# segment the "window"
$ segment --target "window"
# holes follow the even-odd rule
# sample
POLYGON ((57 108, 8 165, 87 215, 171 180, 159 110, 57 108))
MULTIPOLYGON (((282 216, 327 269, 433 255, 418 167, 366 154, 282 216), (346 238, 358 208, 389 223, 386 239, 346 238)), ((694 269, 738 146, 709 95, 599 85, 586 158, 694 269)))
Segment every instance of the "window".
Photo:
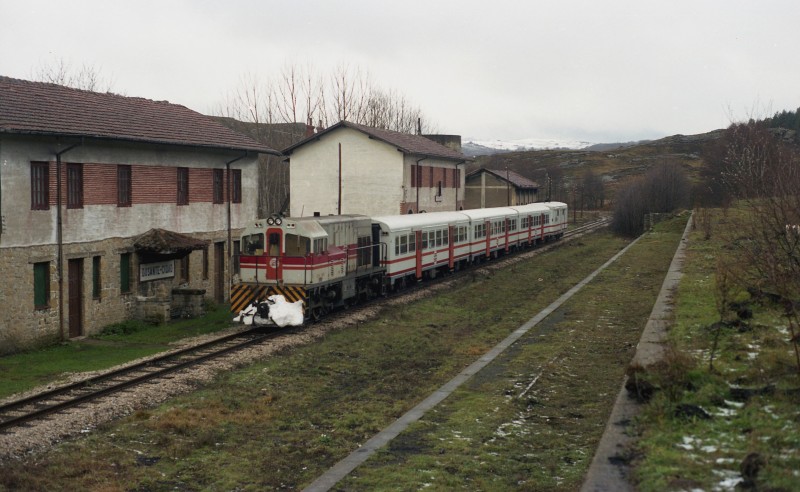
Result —
POLYGON ((439 181, 438 184, 437 196, 441 197, 442 195, 442 188, 443 186, 442 181, 439 181))
POLYGON ((189 169, 184 167, 178 167, 177 170, 177 205, 188 205, 189 201, 189 169))
POLYGON ((313 246, 313 253, 318 254, 325 253, 327 250, 327 238, 320 238, 314 239, 313 246))
POLYGON ((31 162, 31 210, 49 210, 49 163, 43 162, 31 162))
POLYGON ((102 286, 101 281, 101 256, 94 256, 92 260, 92 292, 93 298, 99 300, 101 297, 102 286))
POLYGON ((240 266, 241 244, 239 240, 235 240, 232 242, 233 246, 233 271, 237 273, 239 272, 240 266))
POLYGON ((358 247, 357 262, 358 267, 371 265, 371 236, 364 236, 362 237, 358 237, 357 242, 358 247))
POLYGON ((223 203, 224 197, 223 188, 224 178, 224 171, 221 169, 213 169, 213 203, 218 204, 223 203))
POLYGON ((120 256, 120 293, 122 294, 131 293, 131 253, 122 253, 120 256))
POLYGON ((202 250, 203 272, 203 280, 208 280, 209 276, 209 259, 208 248, 206 247, 202 250))
POLYGON ((417 182, 418 166, 412 163, 411 168, 411 182, 410 186, 413 188, 417 186, 417 182))
POLYGON ((231 172, 231 184, 232 188, 231 195, 231 199, 232 203, 242 203, 242 171, 239 169, 232 169, 231 172))
POLYGON ((186 255, 182 257, 179 261, 180 261, 180 281, 183 283, 187 283, 189 282, 190 254, 186 254, 186 255))
POLYGON ((244 254, 249 255, 263 255, 264 251, 264 233, 255 233, 257 234, 247 235, 242 237, 242 241, 244 254))
POLYGON ((415 236, 413 233, 408 235, 398 236, 395 240, 395 255, 399 255, 411 252, 416 252, 416 247, 415 236))
POLYGON ((465 226, 458 226, 455 231, 455 243, 462 243, 466 241, 467 241, 467 227, 465 226))
POLYGON ((132 203, 132 170, 130 165, 117 165, 117 191, 118 207, 130 207, 132 203))
POLYGON ((431 167, 429 167, 429 186, 433 187, 434 177, 434 169, 431 165, 431 167))
POLYGON ((50 262, 40 262, 38 263, 34 263, 34 307, 38 310, 49 308, 50 294, 50 262))
POLYGON ((83 208, 83 185, 82 164, 67 164, 67 208, 83 208))

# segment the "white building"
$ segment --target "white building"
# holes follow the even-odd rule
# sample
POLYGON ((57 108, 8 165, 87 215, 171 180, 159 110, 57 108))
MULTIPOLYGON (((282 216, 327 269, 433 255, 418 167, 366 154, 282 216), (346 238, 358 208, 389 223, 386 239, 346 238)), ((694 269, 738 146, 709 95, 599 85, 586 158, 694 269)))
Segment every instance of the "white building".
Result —
POLYGON ((460 138, 456 136, 427 136, 407 134, 342 121, 284 150, 290 161, 290 215, 296 217, 314 215, 347 214, 390 215, 423 212, 462 210, 464 198, 464 181, 463 164, 470 160, 460 152, 460 138), (433 139, 448 143, 443 145, 433 139))
POLYGON ((205 296, 223 302, 228 299, 234 241, 246 224, 256 217, 258 172, 256 164, 259 153, 278 153, 185 107, 159 101, 78 90, 56 85, 0 77, 0 300, 0 354, 52 341, 96 333, 107 325, 132 317, 168 318, 177 309, 188 309, 185 300, 197 308, 205 296))

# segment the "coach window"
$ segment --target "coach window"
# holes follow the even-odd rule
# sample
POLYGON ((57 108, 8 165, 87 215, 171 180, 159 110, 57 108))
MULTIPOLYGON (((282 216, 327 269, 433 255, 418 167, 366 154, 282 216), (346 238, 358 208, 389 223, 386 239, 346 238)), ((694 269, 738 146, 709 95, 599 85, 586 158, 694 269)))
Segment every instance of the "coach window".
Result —
POLYGON ((421 234, 421 247, 423 250, 428 248, 428 232, 424 230, 421 234))
POLYGON ((416 245, 415 234, 410 234, 408 237, 408 251, 411 252, 415 252, 416 250, 416 245))

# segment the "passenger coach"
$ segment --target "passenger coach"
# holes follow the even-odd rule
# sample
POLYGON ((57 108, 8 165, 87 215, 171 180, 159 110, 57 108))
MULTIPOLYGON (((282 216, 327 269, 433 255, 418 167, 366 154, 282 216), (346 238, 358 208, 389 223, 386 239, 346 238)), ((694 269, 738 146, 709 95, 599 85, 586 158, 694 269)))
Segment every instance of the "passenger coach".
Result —
POLYGON ((234 287, 232 295, 232 310, 239 311, 254 299, 262 300, 273 294, 282 294, 290 301, 304 300, 306 315, 315 318, 322 316, 330 309, 384 293, 388 289, 400 287, 458 269, 467 264, 486 260, 520 247, 526 247, 561 237, 567 226, 567 205, 559 202, 546 202, 520 206, 404 215, 371 217, 356 215, 292 218, 273 217, 253 222, 242 237, 242 253, 240 257, 240 284, 234 287))

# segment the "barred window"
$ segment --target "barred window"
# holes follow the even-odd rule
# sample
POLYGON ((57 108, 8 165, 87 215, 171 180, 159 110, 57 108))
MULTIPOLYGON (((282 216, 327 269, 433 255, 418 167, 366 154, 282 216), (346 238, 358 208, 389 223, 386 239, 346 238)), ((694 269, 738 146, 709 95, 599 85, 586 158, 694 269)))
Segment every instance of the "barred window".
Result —
POLYGON ((224 178, 223 169, 213 169, 213 203, 218 204, 223 203, 224 198, 223 188, 224 178))
POLYGON ((177 170, 177 205, 188 205, 189 201, 189 169, 184 167, 178 167, 177 170))
POLYGON ((242 203, 242 171, 239 169, 232 169, 231 172, 231 185, 232 189, 231 194, 231 199, 232 203, 242 203))
POLYGON ((129 207, 132 203, 132 170, 130 165, 117 165, 117 189, 118 207, 129 207))
POLYGON ((31 162, 31 210, 49 210, 49 163, 45 162, 31 162))
POLYGON ((83 181, 82 164, 67 164, 67 208, 83 208, 83 181))

